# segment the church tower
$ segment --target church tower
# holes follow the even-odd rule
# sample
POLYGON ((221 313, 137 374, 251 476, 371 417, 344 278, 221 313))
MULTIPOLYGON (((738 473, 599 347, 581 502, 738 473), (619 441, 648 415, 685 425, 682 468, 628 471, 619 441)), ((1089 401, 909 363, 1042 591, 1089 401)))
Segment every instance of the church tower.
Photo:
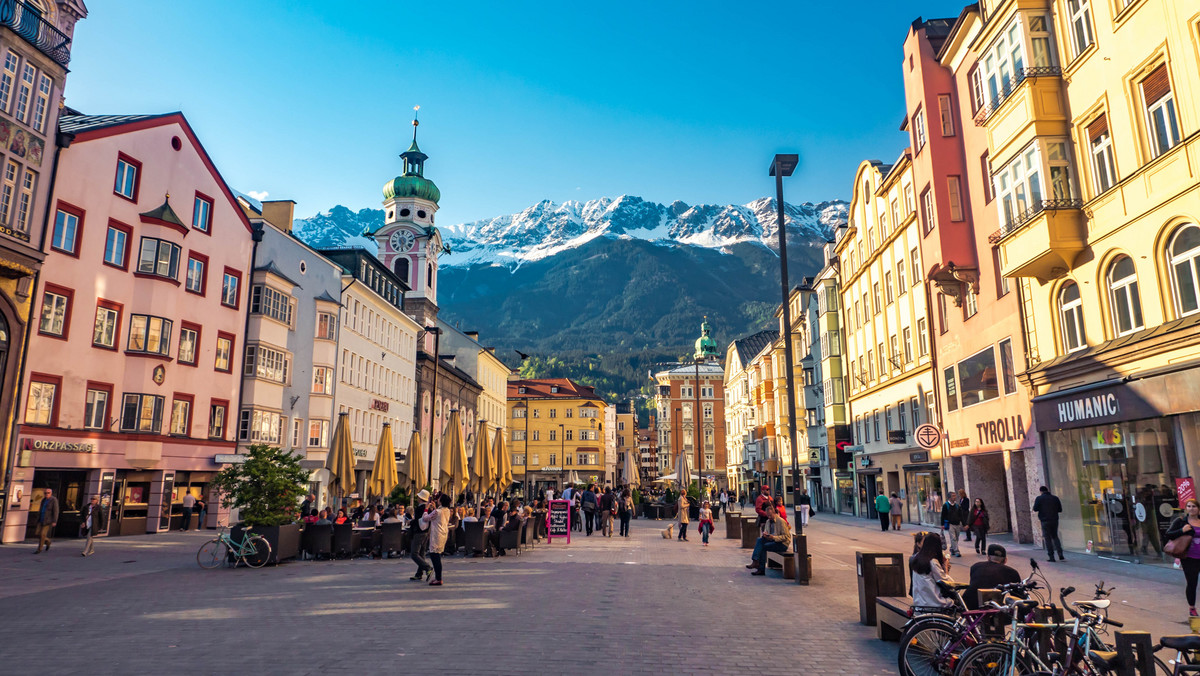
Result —
POLYGON ((373 233, 366 233, 377 241, 379 260, 407 284, 411 290, 405 294, 404 311, 414 317, 423 327, 435 323, 438 310, 437 300, 438 256, 443 247, 441 236, 433 223, 441 192, 434 183, 423 176, 424 163, 429 157, 419 149, 417 142, 417 130, 419 122, 414 115, 413 126, 413 139, 409 149, 400 155, 403 162, 403 173, 385 184, 383 188, 383 203, 386 223, 373 233))

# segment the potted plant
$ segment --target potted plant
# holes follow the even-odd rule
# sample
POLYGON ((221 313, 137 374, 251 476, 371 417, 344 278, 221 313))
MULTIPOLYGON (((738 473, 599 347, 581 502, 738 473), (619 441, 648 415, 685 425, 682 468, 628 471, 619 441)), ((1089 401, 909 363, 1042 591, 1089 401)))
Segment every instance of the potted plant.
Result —
POLYGON ((272 545, 272 563, 298 556, 300 547, 300 525, 298 521, 298 504, 306 489, 304 485, 308 478, 308 472, 300 467, 298 457, 277 447, 257 444, 248 448, 245 462, 231 465, 219 472, 213 481, 213 485, 220 494, 223 507, 239 509, 240 522, 233 530, 232 537, 239 542, 241 538, 241 532, 248 528, 265 537, 272 545))
POLYGON ((701 497, 701 491, 698 482, 694 481, 688 486, 687 494, 689 505, 689 517, 692 521, 699 519, 699 513, 701 497))

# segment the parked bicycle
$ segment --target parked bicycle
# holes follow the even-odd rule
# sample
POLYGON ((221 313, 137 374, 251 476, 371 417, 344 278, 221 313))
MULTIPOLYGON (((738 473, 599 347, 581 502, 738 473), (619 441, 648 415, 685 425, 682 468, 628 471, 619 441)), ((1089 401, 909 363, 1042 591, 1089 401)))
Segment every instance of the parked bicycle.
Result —
POLYGON ((227 532, 227 526, 222 525, 217 537, 204 543, 197 552, 197 562, 202 568, 213 569, 223 564, 232 563, 235 567, 239 561, 252 568, 261 568, 271 559, 271 545, 263 536, 254 533, 248 528, 244 529, 240 543, 234 540, 227 532))

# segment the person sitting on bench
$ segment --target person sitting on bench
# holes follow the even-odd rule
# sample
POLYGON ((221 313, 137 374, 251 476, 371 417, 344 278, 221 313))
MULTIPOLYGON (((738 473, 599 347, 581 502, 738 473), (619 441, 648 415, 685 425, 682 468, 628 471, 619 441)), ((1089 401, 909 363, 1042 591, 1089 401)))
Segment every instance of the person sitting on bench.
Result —
POLYGON ((787 521, 776 512, 772 511, 762 534, 757 540, 752 557, 752 563, 746 567, 753 569, 752 575, 765 575, 766 557, 768 552, 788 553, 792 539, 790 527, 787 521))
POLYGON ((489 543, 489 549, 488 556, 498 555, 505 556, 505 550, 500 547, 501 536, 503 532, 510 532, 518 530, 521 526, 521 521, 516 507, 512 505, 509 509, 507 516, 507 520, 502 527, 491 531, 488 535, 489 543))

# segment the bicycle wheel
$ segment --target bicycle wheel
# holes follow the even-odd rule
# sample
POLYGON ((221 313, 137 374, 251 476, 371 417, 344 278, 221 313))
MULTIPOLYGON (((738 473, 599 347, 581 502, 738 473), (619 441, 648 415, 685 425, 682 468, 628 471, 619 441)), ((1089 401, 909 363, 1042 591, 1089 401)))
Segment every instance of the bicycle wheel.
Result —
POLYGON ((959 655, 976 642, 972 638, 962 636, 962 628, 950 620, 939 618, 929 618, 913 624, 901 639, 898 660, 899 673, 903 676, 950 676, 959 655))
POLYGON ((1028 676, 1034 672, 1020 655, 1013 656, 1013 644, 1006 642, 990 642, 977 645, 963 652, 954 670, 954 676, 1028 676))
POLYGON ((271 553, 271 547, 268 541, 261 536, 252 536, 243 544, 244 550, 248 552, 242 556, 242 560, 249 566, 253 568, 259 568, 265 565, 269 561, 271 553))
POLYGON ((229 551, 228 545, 222 539, 218 538, 204 543, 199 549, 196 556, 198 564, 203 568, 208 569, 213 569, 226 563, 229 551))

